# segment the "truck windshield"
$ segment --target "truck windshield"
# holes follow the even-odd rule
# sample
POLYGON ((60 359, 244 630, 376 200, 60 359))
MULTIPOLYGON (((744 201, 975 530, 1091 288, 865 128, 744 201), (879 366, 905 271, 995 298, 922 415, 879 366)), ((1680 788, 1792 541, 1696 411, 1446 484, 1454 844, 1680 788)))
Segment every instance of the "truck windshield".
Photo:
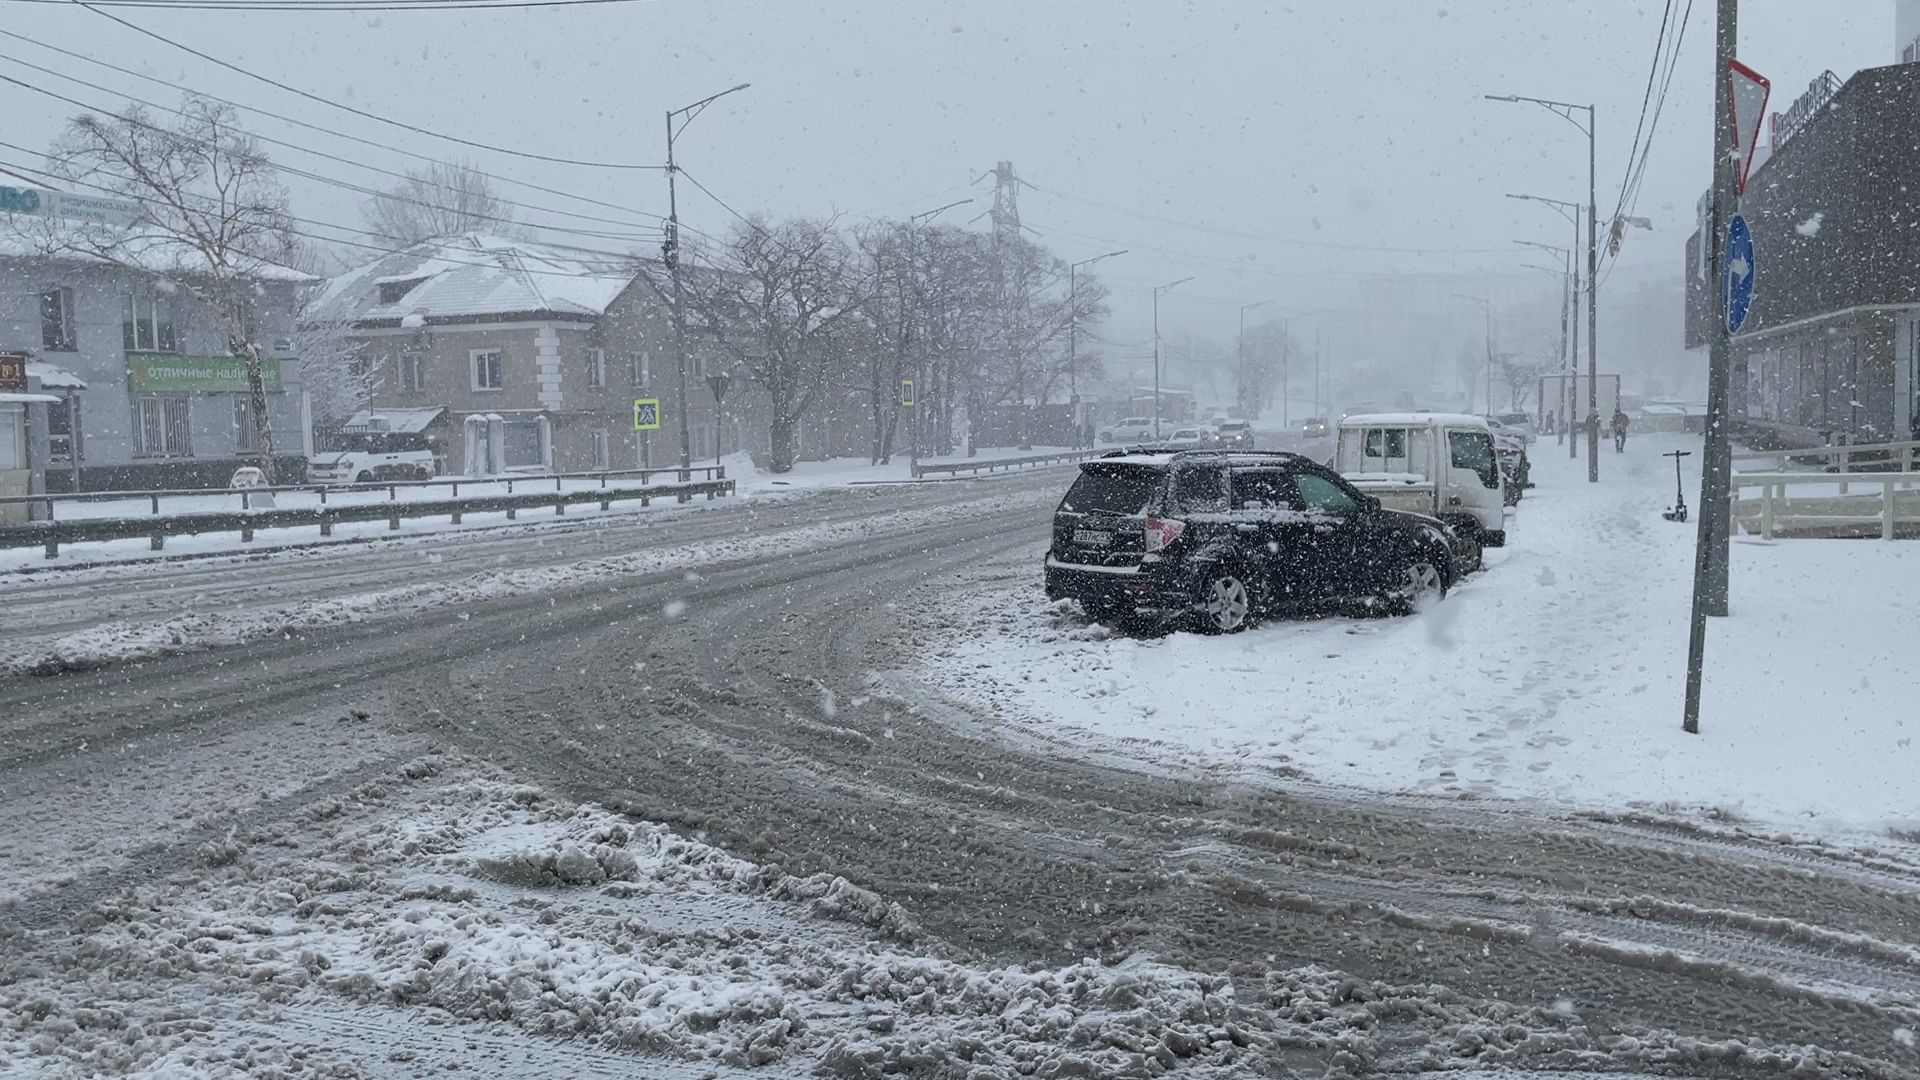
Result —
POLYGON ((1085 466, 1063 499, 1061 510, 1075 512, 1099 512, 1131 516, 1143 513, 1159 485, 1164 473, 1156 467, 1132 464, 1102 464, 1085 466))

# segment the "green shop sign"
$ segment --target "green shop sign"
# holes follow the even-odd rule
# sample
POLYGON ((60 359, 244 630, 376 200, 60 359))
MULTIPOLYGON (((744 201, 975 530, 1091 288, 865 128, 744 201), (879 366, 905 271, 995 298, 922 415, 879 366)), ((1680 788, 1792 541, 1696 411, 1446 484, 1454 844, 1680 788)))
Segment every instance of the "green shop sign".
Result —
MULTIPOLYGON (((134 390, 146 392, 245 392, 249 390, 246 359, 242 357, 201 357, 134 352, 126 355, 134 390)), ((263 387, 268 393, 282 390, 281 360, 274 358, 262 358, 261 363, 263 387)))

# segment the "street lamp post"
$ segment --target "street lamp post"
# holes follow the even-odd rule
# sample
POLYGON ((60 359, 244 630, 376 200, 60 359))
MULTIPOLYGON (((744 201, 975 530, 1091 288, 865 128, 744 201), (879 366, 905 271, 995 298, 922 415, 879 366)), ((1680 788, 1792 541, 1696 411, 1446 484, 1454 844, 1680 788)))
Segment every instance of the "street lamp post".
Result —
POLYGON ((1070 293, 1069 298, 1069 362, 1070 398, 1074 427, 1074 449, 1080 449, 1083 444, 1082 433, 1085 426, 1081 416, 1081 404, 1077 389, 1077 272, 1078 268, 1127 253, 1127 249, 1120 249, 1078 261, 1069 264, 1070 293))
POLYGON ((678 135, 706 107, 719 98, 746 88, 751 84, 742 83, 676 110, 665 112, 667 158, 666 171, 669 182, 669 214, 666 226, 666 236, 662 244, 662 259, 670 272, 672 288, 672 312, 676 358, 676 409, 679 416, 680 480, 687 480, 691 463, 691 456, 687 380, 688 359, 685 338, 684 295, 680 267, 680 250, 675 179, 677 172, 674 155, 674 144, 678 135), (675 118, 684 114, 685 118, 676 129, 675 118))
MULTIPOLYGON (((1561 321, 1562 336, 1557 361, 1563 372, 1568 364, 1567 351, 1569 326, 1567 300, 1570 284, 1568 276, 1572 263, 1573 249, 1527 240, 1514 240, 1517 244, 1560 255, 1568 268, 1556 271, 1543 267, 1533 267, 1560 276, 1562 280, 1563 302, 1561 321)), ((1544 393, 1539 404, 1544 411, 1545 404, 1544 393)), ((1566 436, 1562 434, 1557 437, 1564 442, 1566 436)), ((1564 433, 1564 424, 1561 429, 1564 433)))
POLYGON ((1162 285, 1153 287, 1153 351, 1154 373, 1154 439, 1157 444, 1161 438, 1161 368, 1158 308, 1161 295, 1177 286, 1194 280, 1193 275, 1162 285))
MULTIPOLYGON (((1592 104, 1581 105, 1518 95, 1485 95, 1489 100, 1535 103, 1561 117, 1588 136, 1589 145, 1588 249, 1587 253, 1588 293, 1588 372, 1589 376, 1588 415, 1598 417, 1597 380, 1597 177, 1596 111, 1592 104), (1587 120, 1584 128, 1574 116, 1576 111, 1585 111, 1587 120)), ((1598 465, 1599 428, 1596 423, 1589 425, 1589 481, 1596 484, 1599 480, 1598 465)))
MULTIPOLYGON (((921 404, 924 391, 924 373, 916 353, 914 367, 913 396, 910 418, 910 475, 917 476, 922 443, 924 409, 921 404)), ((972 197, 952 202, 930 210, 909 216, 907 224, 907 276, 911 278, 916 268, 917 245, 915 229, 921 221, 930 219, 951 208, 973 202, 972 197)), ((902 305, 903 341, 905 332, 905 301, 903 288, 902 305)))
MULTIPOLYGON (((1579 341, 1579 274, 1577 260, 1573 264, 1572 293, 1572 325, 1570 361, 1566 374, 1564 409, 1567 424, 1571 425, 1578 406, 1577 397, 1579 341)), ((1569 221, 1573 228, 1573 248, 1578 249, 1580 236, 1580 213, 1583 208, 1579 203, 1547 198, 1535 195, 1509 193, 1508 198, 1534 202, 1549 206, 1569 221)), ((1577 457, 1578 440, 1570 435, 1567 441, 1570 461, 1577 457)), ((1594 344, 1589 337, 1588 347, 1590 355, 1594 344)))

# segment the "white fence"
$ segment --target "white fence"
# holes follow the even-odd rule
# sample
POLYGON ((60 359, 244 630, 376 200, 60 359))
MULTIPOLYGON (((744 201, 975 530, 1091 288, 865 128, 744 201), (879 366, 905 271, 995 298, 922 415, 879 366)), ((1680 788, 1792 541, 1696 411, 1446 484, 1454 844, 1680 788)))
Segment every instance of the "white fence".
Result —
POLYGON ((1869 537, 1876 526, 1881 539, 1893 539, 1901 533, 1900 525, 1920 526, 1920 472, 1851 473, 1843 484, 1836 475, 1818 472, 1735 472, 1732 477, 1735 517, 1748 529, 1757 528, 1761 536, 1771 539, 1780 534, 1829 537, 1869 537), (1758 487, 1759 498, 1743 498, 1743 492, 1758 487), (1848 485, 1876 490, 1859 493, 1848 491, 1848 485))

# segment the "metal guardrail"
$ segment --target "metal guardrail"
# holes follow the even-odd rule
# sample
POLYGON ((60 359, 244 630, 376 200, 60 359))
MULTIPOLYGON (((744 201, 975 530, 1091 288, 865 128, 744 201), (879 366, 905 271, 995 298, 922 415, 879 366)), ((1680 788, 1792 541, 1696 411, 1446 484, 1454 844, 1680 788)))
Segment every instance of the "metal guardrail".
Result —
POLYGON ((1899 486, 1920 484, 1920 472, 1885 472, 1876 474, 1850 473, 1850 483, 1880 487, 1877 499, 1872 495, 1849 496, 1844 488, 1839 496, 1807 497, 1794 502, 1786 495, 1789 486, 1831 486, 1839 483, 1835 474, 1816 472, 1733 473, 1731 480, 1736 499, 1735 514, 1757 515, 1761 536, 1772 540, 1778 531, 1826 530, 1833 535, 1859 535, 1857 528, 1878 524, 1881 539, 1894 540, 1901 522, 1920 524, 1920 492, 1909 488, 1897 494, 1899 486), (1738 500, 1740 490, 1759 486, 1763 490, 1758 500, 1738 500))
POLYGON ((552 483, 556 492, 563 490, 566 480, 598 479, 601 489, 606 487, 609 479, 640 478, 643 484, 656 475, 676 474, 677 483, 692 482, 692 474, 701 474, 705 480, 726 480, 725 466, 702 466, 653 468, 562 473, 513 474, 447 479, 374 481, 369 483, 280 485, 248 488, 206 488, 54 493, 0 497, 0 505, 35 504, 45 507, 47 521, 55 520, 54 504, 65 502, 95 502, 144 499, 149 501, 151 515, 160 515, 162 498, 239 495, 242 510, 252 510, 252 497, 264 493, 317 493, 324 507, 329 494, 386 490, 390 500, 398 501, 398 491, 449 487, 451 496, 458 499, 460 486, 507 485, 507 495, 515 494, 513 486, 552 483))
POLYGON ((259 529, 318 525, 322 536, 332 535, 335 524, 387 519, 390 530, 398 530, 403 519, 446 516, 459 525, 465 513, 504 511, 510 520, 521 510, 551 507, 562 516, 568 506, 595 502, 605 511, 616 501, 639 500, 644 507, 654 500, 671 497, 684 504, 698 494, 710 499, 735 492, 735 481, 720 478, 648 487, 522 493, 433 500, 403 500, 380 503, 210 512, 128 518, 66 519, 0 527, 0 549, 44 545, 48 559, 58 556, 59 544, 149 537, 151 550, 161 551, 168 536, 238 531, 242 542, 251 542, 259 529))
POLYGON ((953 475, 963 472, 977 473, 1083 460, 1098 456, 1103 451, 1093 450, 1073 450, 1011 458, 983 459, 941 463, 916 463, 912 470, 913 479, 920 479, 928 475, 953 475))

